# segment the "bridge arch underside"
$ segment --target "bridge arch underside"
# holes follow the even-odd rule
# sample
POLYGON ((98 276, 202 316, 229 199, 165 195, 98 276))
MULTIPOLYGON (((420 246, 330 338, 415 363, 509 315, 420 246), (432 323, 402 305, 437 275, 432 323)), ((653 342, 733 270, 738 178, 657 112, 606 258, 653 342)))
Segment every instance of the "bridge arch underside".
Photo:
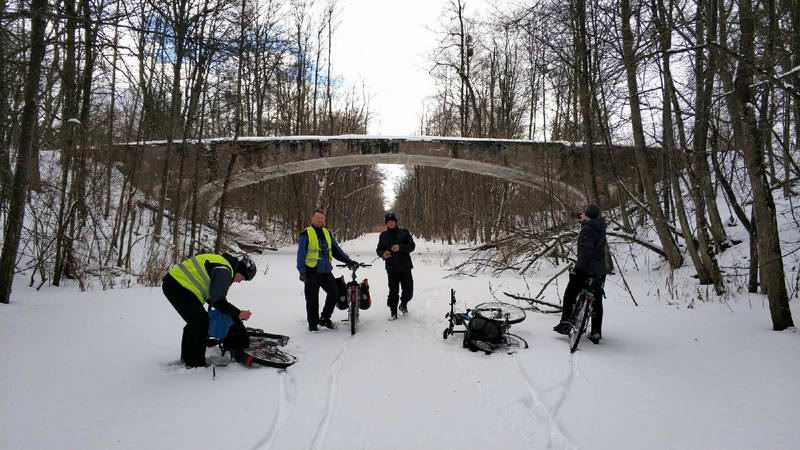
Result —
MULTIPOLYGON (((400 164, 410 166, 422 166, 442 168, 467 172, 494 177, 535 189, 550 195, 566 209, 573 210, 587 204, 587 197, 581 189, 550 176, 535 174, 525 170, 478 161, 441 156, 389 153, 340 155, 284 163, 272 166, 247 168, 232 175, 228 185, 228 192, 254 184, 294 174, 326 169, 364 165, 387 164, 400 164)), ((222 196, 222 181, 207 184, 198 192, 198 201, 208 207, 214 205, 222 196)))

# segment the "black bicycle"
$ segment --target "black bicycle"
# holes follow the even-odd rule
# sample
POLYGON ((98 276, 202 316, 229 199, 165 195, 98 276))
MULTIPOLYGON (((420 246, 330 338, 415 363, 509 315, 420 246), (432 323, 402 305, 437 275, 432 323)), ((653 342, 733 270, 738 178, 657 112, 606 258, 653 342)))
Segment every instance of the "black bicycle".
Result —
POLYGON ((571 354, 577 350, 580 340, 587 328, 593 313, 593 303, 595 296, 593 288, 594 283, 601 283, 600 281, 590 277, 586 279, 576 299, 570 319, 569 341, 571 354))
POLYGON ((481 350, 488 354, 501 348, 511 349, 522 348, 528 348, 528 342, 523 338, 509 332, 511 325, 522 322, 526 317, 525 311, 514 305, 501 302, 487 302, 479 304, 463 313, 455 311, 456 296, 455 291, 451 288, 450 312, 444 316, 449 320, 449 325, 443 332, 443 340, 458 332, 464 334, 463 347, 481 350), (476 339, 471 335, 470 322, 475 318, 480 318, 492 323, 499 332, 496 336, 488 340, 476 339), (455 326, 463 326, 464 330, 456 330, 455 326))
MULTIPOLYGON (((352 275, 351 282, 347 283, 348 320, 350 324, 351 335, 353 335, 357 332, 359 318, 360 302, 362 295, 362 289, 361 284, 358 283, 356 273, 359 268, 366 267, 371 267, 371 264, 358 263, 350 266, 343 264, 337 265, 337 267, 345 267, 350 268, 352 275)), ((362 283, 363 284, 367 283, 365 279, 362 283)))

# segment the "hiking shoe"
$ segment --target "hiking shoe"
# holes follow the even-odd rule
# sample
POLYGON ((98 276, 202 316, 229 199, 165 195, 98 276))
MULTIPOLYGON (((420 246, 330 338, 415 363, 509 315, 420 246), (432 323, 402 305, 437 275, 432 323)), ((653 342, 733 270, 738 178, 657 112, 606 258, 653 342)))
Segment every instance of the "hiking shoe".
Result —
POLYGON ((394 321, 398 319, 397 313, 391 313, 390 318, 387 320, 391 321, 394 321))
POLYGON ((404 315, 408 314, 407 302, 402 302, 399 306, 399 311, 404 315))
POLYGON ((309 331, 310 332, 314 332, 319 331, 317 325, 309 325, 308 329, 309 331))
POLYGON ((601 334, 598 332, 593 332, 589 334, 588 339, 594 343, 595 344, 599 344, 599 342, 601 339, 601 334))
POLYGON ((570 323, 566 321, 562 321, 553 328, 553 331, 560 334, 564 335, 568 335, 571 327, 570 323))
POLYGON ((334 329, 336 328, 330 318, 320 318, 318 325, 329 329, 334 329))

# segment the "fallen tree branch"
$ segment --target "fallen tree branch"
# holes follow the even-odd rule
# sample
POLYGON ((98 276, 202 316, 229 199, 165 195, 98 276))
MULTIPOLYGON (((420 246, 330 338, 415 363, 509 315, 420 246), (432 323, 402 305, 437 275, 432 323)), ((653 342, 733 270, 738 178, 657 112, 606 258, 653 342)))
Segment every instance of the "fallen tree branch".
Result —
POLYGON ((553 304, 551 303, 536 299, 517 295, 511 294, 507 292, 503 292, 503 294, 514 299, 519 300, 525 301, 531 303, 540 304, 557 309, 559 312, 562 310, 562 306, 553 304))
POLYGON ((631 290, 624 276, 622 269, 619 264, 617 259, 612 251, 611 256, 614 261, 614 265, 617 269, 623 281, 625 288, 629 295, 632 300, 637 307, 639 306, 633 295, 631 290))
POLYGON ((606 231, 607 236, 617 237, 625 240, 642 246, 660 255, 661 257, 666 259, 666 256, 663 250, 659 247, 655 245, 632 236, 620 233, 606 231))

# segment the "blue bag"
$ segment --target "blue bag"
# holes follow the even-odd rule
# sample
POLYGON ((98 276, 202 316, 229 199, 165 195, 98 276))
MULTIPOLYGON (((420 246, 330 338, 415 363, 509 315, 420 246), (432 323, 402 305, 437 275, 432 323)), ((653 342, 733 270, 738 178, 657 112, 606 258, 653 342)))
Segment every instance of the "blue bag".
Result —
POLYGON ((208 335, 221 340, 227 336, 231 326, 233 325, 233 320, 230 316, 215 309, 211 309, 209 312, 209 326, 208 335))

